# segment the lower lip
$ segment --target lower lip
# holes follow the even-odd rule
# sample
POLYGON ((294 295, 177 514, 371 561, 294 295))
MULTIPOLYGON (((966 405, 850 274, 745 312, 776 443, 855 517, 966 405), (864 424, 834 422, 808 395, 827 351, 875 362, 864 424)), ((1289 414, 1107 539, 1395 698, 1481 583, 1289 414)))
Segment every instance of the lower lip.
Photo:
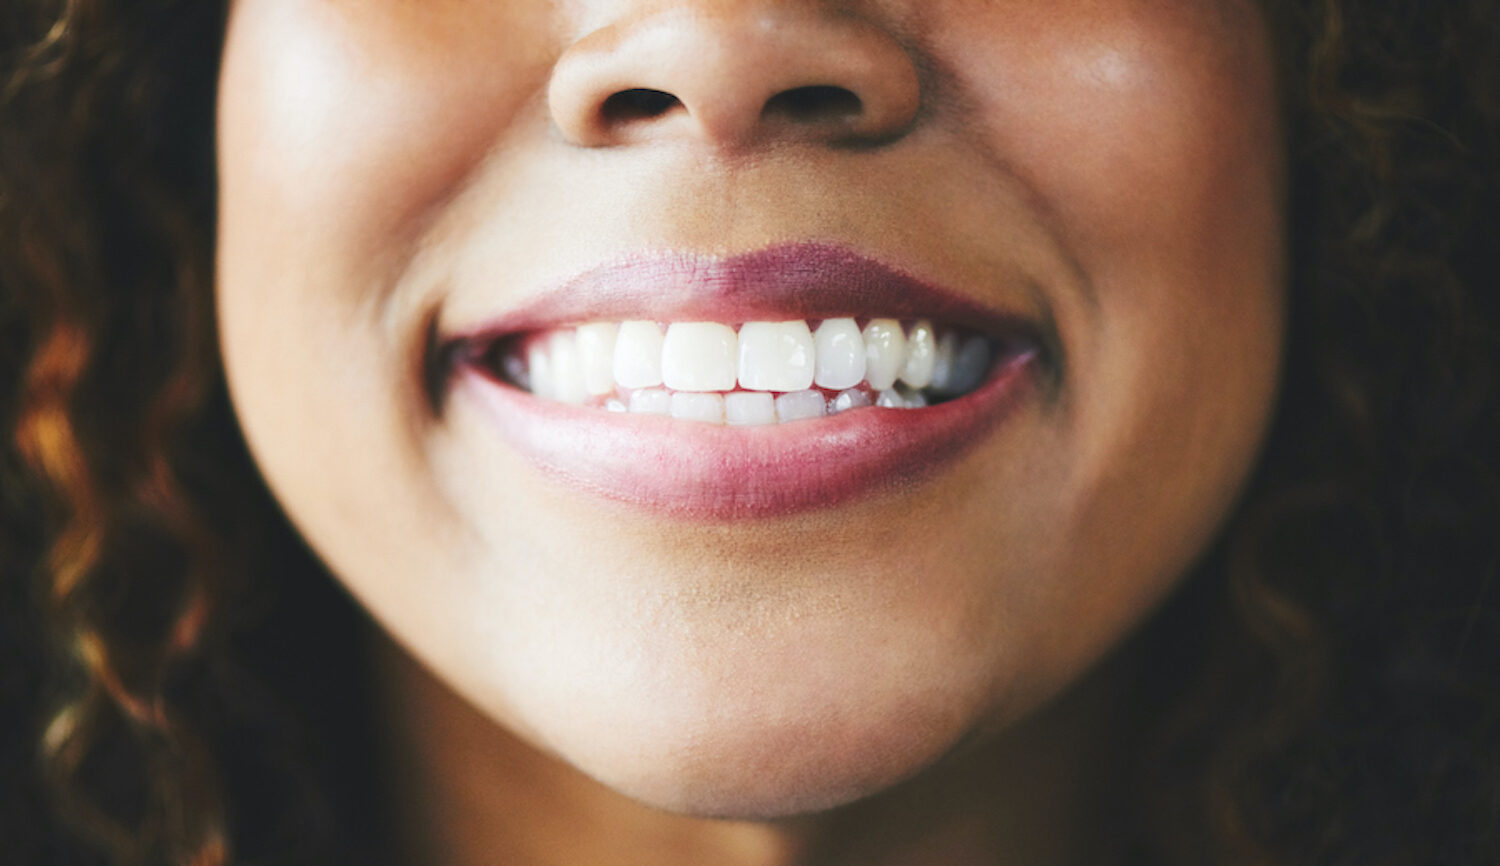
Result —
POLYGON ((1037 355, 1030 353, 1003 362, 979 389, 953 401, 921 409, 863 408, 816 420, 760 427, 724 427, 662 417, 608 412, 536 398, 474 365, 459 366, 454 395, 477 401, 507 443, 544 474, 580 492, 674 519, 713 521, 776 517, 823 509, 911 487, 949 468, 1003 424, 1034 390, 1037 355))

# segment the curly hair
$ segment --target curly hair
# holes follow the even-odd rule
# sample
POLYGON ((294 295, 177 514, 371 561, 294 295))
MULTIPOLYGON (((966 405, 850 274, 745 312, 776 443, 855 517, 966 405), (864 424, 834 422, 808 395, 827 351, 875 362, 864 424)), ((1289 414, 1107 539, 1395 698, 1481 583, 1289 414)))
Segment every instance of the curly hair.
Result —
POLYGON ((1500 4, 1486 3, 1314 2, 1270 4, 1280 30, 1290 126, 1292 275, 1286 382, 1259 474, 1205 569, 1217 577, 1194 585, 1166 616, 1180 618, 1157 672, 1163 692, 1191 682, 1157 732, 1150 771, 1165 782, 1155 818, 1167 843, 1153 862, 1207 863, 1428 864, 1500 863, 1500 595, 1500 480, 1496 364, 1500 357, 1500 58, 1500 4), (1184 652, 1200 660, 1182 671, 1184 652))
MULTIPOLYGON (((1500 3, 1489 0, 1263 0, 1278 37, 1290 159, 1292 276, 1286 383, 1262 465, 1217 545, 1148 632, 1142 711, 1136 858, 1158 864, 1500 864, 1500 588, 1500 480, 1496 364, 1500 357, 1500 3)), ((211 289, 214 212, 213 107, 223 5, 182 0, 14 0, 0 9, 0 382, 0 676, 0 739, 1 833, 20 862, 217 865, 280 856, 297 863, 348 853, 332 801, 349 789, 300 765, 312 748, 296 726, 322 717, 304 701, 257 685, 288 680, 286 667, 248 652, 243 637, 263 627, 276 594, 318 573, 260 484, 233 422, 216 353, 211 289)))
MULTIPOLYGON (((115 853, 116 862, 223 863, 227 850, 216 765, 177 690, 214 641, 213 611, 227 574, 206 505, 225 500, 190 489, 202 471, 181 446, 196 424, 214 382, 209 282, 211 149, 201 101, 211 98, 212 62, 192 40, 213 24, 203 12, 147 17, 109 3, 12 4, 6 13, 0 189, 6 380, 17 383, 0 410, 15 440, 4 452, 6 608, 15 620, 3 630, 41 663, 40 678, 16 704, 48 707, 43 719, 17 718, 23 736, 39 737, 50 811, 115 853), (141 62, 150 42, 162 46, 160 67, 141 62), (30 635, 29 619, 46 625, 30 635)), ((11 780, 37 775, 26 754, 7 754, 11 780)), ((37 836, 9 827, 11 839, 37 836)), ((50 826, 53 814, 27 816, 50 826)), ((7 737, 8 753, 23 740, 7 737)))

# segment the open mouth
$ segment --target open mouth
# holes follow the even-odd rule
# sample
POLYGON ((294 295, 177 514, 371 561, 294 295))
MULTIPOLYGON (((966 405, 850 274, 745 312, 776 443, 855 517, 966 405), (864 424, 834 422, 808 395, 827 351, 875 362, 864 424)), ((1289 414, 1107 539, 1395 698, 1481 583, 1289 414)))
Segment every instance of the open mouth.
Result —
POLYGON ((975 391, 998 360, 1003 362, 1030 350, 1024 342, 982 335, 965 328, 918 319, 836 317, 821 320, 755 321, 742 323, 646 321, 598 322, 501 338, 475 347, 478 365, 502 381, 544 399, 619 413, 648 414, 729 426, 758 426, 807 420, 864 408, 915 409, 940 404, 975 391))
POLYGON ((574 490, 677 518, 730 519, 773 516, 826 507, 921 481, 959 460, 1025 403, 1054 368, 1045 316, 998 310, 929 284, 841 247, 798 243, 717 260, 677 255, 649 257, 595 270, 483 325, 461 331, 444 342, 448 385, 466 406, 478 406, 502 440, 546 475, 574 490))

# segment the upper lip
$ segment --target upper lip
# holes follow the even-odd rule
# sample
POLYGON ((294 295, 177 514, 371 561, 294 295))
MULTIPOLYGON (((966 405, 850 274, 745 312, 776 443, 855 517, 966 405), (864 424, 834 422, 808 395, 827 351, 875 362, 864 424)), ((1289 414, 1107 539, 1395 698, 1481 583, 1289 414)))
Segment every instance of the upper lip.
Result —
POLYGON ((438 338, 445 350, 477 349, 516 334, 595 321, 629 320, 742 322, 855 317, 923 318, 955 324, 996 337, 1026 341, 1047 354, 1055 345, 1046 311, 999 308, 943 287, 844 246, 812 242, 779 245, 726 257, 707 257, 684 253, 661 253, 609 263, 584 272, 518 306, 483 321, 454 329, 438 338))

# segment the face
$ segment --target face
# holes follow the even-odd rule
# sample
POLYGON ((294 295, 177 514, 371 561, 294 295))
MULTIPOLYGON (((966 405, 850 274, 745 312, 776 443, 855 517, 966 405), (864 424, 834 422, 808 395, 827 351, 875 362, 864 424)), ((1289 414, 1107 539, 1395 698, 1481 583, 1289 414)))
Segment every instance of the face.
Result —
POLYGON ((290 517, 334 572, 403 646, 496 723, 631 797, 694 815, 785 816, 847 803, 923 771, 959 745, 999 736, 1097 663, 1171 588, 1213 537, 1253 463, 1274 396, 1282 323, 1282 169, 1268 36, 1253 0, 797 0, 432 0, 239 0, 233 4, 220 95, 218 297, 223 355, 237 412, 259 465, 290 517))

